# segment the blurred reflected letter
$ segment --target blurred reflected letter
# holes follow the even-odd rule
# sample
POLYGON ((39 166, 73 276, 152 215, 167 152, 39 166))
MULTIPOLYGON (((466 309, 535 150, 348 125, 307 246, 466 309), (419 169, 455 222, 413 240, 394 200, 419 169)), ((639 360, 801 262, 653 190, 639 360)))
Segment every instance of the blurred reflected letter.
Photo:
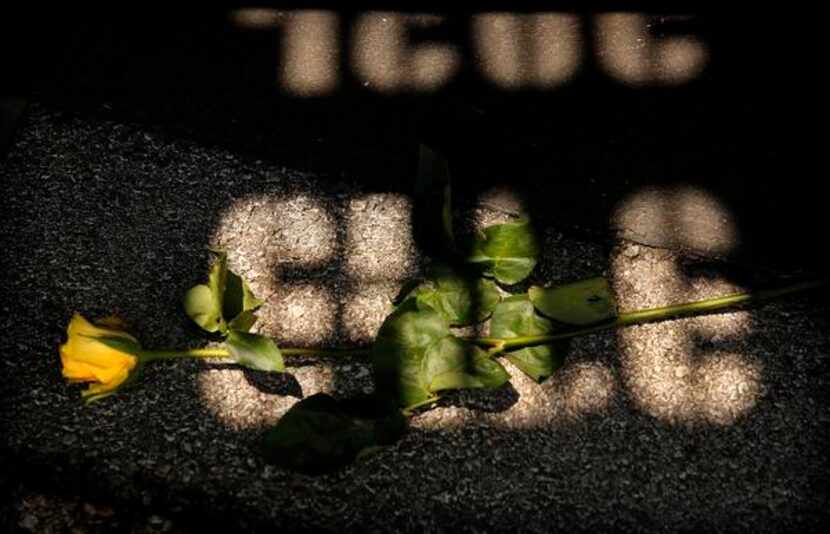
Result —
POLYGON ((596 16, 597 60, 609 75, 624 84, 636 87, 655 85, 671 86, 687 83, 698 76, 707 62, 708 54, 706 47, 699 38, 689 35, 656 36, 654 30, 655 26, 668 22, 681 22, 688 19, 680 17, 663 17, 634 13, 609 13, 596 16))
POLYGON ((577 71, 582 60, 582 47, 579 18, 575 15, 560 13, 515 14, 511 13, 484 13, 472 17, 472 36, 478 56, 478 68, 487 79, 497 86, 506 89, 531 88, 554 88, 570 80, 577 71))
POLYGON ((410 29, 428 29, 441 25, 445 20, 444 16, 385 12, 369 12, 359 16, 354 25, 352 33, 352 66, 355 76, 366 88, 382 92, 394 92, 403 90, 434 91, 445 85, 456 72, 459 62, 459 55, 455 47, 449 43, 427 42, 414 44, 409 40, 410 29))

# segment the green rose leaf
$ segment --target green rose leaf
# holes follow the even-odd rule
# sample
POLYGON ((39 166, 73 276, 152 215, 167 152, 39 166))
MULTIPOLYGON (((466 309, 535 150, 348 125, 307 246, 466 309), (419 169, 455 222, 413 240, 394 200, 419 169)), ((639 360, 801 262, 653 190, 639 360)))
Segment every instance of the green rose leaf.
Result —
POLYGON ((379 332, 373 348, 373 359, 376 381, 379 390, 396 398, 402 407, 412 407, 437 399, 440 390, 474 387, 492 388, 500 386, 509 379, 509 375, 499 363, 491 359, 480 348, 452 336, 445 318, 431 307, 423 307, 415 298, 409 298, 386 319, 379 332))
POLYGON ((528 219, 523 218, 504 224, 491 226, 479 231, 473 241, 467 261, 477 267, 487 276, 493 277, 501 283, 510 285, 517 283, 527 277, 536 265, 539 253, 537 244, 532 228, 528 219))
POLYGON ((216 258, 208 275, 208 283, 196 285, 186 292, 183 301, 186 312, 194 322, 207 332, 227 335, 229 328, 241 332, 247 332, 257 319, 253 312, 265 302, 255 297, 244 279, 227 269, 227 254, 223 251, 210 249, 216 258))
POLYGON ((602 322, 617 316, 616 306, 613 291, 607 279, 602 277, 597 277, 553 288, 545 288, 533 287, 529 289, 528 294, 530 299, 537 310, 546 316, 571 325, 584 325, 602 322))
POLYGON ((373 346, 372 355, 375 379, 379 390, 393 397, 403 406, 410 406, 437 398, 422 381, 420 373, 423 359, 427 348, 434 342, 450 334, 449 326, 442 316, 430 308, 420 309, 415 299, 408 299, 388 316, 380 328, 373 346))
POLYGON ((396 307, 403 303, 419 285, 422 285, 419 279, 409 278, 404 281, 395 297, 392 300, 392 305, 396 307))
POLYGON ((208 286, 210 290, 213 301, 219 310, 219 317, 218 330, 224 334, 227 332, 227 324, 222 312, 227 274, 227 252, 211 249, 211 252, 217 256, 217 260, 214 262, 208 275, 208 286))
POLYGON ((233 361, 243 366, 262 371, 275 371, 280 372, 284 371, 284 364, 281 352, 272 340, 263 335, 247 333, 231 330, 224 343, 228 350, 233 361))
POLYGON ((215 300, 214 295, 209 286, 204 284, 200 284, 193 287, 186 292, 183 301, 185 311, 190 318, 205 331, 213 333, 221 330, 223 321, 221 313, 221 305, 215 300))
MULTIPOLYGON (((490 333, 491 337, 505 338, 551 334, 554 329, 552 321, 538 314, 534 308, 527 295, 514 295, 503 300, 497 307, 493 314, 490 325, 490 333)), ((507 359, 535 381, 540 382, 546 377, 551 375, 560 364, 564 356, 564 351, 559 350, 559 346, 543 345, 521 349, 506 353, 507 359)))
POLYGON ((323 393, 319 393, 297 403, 285 414, 276 426, 264 432, 262 444, 264 455, 267 460, 287 468, 311 474, 319 474, 338 469, 357 459, 362 459, 375 453, 381 448, 394 445, 407 430, 407 421, 391 398, 374 395, 339 401, 323 393))
POLYGON ((231 321, 227 324, 230 330, 241 332, 248 332, 255 322, 256 322, 257 318, 253 311, 244 311, 239 314, 231 321))
POLYGON ((427 384, 428 391, 435 392, 448 389, 471 388, 497 388, 509 380, 510 376, 500 363, 492 359, 480 348, 470 343, 461 340, 451 335, 447 336, 433 342, 427 349, 424 355, 421 372, 422 383, 427 384))
POLYGON ((421 144, 419 150, 419 160, 415 190, 417 201, 415 207, 416 232, 421 236, 421 244, 431 249, 426 252, 433 257, 452 257, 457 255, 452 226, 450 177, 447 163, 444 157, 440 154, 421 144))
POLYGON ((222 251, 211 250, 218 258, 213 264, 208 276, 208 283, 196 285, 187 291, 183 300, 185 311, 189 317, 205 331, 213 333, 218 332, 227 334, 227 324, 222 312, 227 272, 227 254, 222 251))
POLYGON ((426 306, 431 308, 444 318, 451 326, 465 326, 482 322, 490 316, 500 300, 500 295, 496 285, 492 280, 466 276, 446 265, 437 264, 430 267, 430 275, 431 279, 412 290, 407 297, 417 299, 419 308, 426 306))
POLYGON ((229 326, 233 329, 233 323, 243 314, 247 315, 237 323, 238 330, 247 331, 256 319, 252 312, 260 307, 264 302, 264 300, 256 298, 249 288, 245 280, 235 273, 228 271, 226 275, 225 289, 222 306, 222 314, 224 318, 230 322, 229 326))
POLYGON ((142 349, 139 343, 135 340, 119 336, 103 336, 97 337, 93 336, 89 336, 104 344, 105 345, 118 351, 136 356, 139 355, 142 349))

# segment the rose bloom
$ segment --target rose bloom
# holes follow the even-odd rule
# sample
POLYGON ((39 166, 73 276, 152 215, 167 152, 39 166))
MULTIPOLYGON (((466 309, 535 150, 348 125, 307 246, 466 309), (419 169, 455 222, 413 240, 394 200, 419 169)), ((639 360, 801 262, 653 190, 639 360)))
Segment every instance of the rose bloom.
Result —
POLYGON ((114 347, 100 340, 105 339, 115 345, 137 352, 139 345, 136 339, 122 329, 123 323, 116 318, 107 318, 92 323, 76 312, 67 327, 67 342, 60 347, 60 354, 62 365, 62 373, 71 383, 88 382, 92 383, 88 388, 82 391, 82 396, 88 401, 96 400, 114 393, 116 389, 126 381, 139 362, 138 357, 134 354, 114 347))

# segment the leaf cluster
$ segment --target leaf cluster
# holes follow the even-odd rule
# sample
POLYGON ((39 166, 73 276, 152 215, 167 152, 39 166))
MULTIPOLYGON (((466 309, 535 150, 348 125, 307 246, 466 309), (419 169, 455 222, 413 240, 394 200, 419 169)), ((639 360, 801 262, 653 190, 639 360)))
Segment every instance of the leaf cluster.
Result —
MULTIPOLYGON (((433 263, 423 283, 407 283, 394 302, 396 307, 383 323, 373 346, 373 363, 378 389, 396 398, 402 407, 410 409, 428 404, 438 399, 441 391, 464 388, 497 388, 509 380, 509 374, 494 356, 504 351, 507 359, 536 381, 541 381, 556 370, 564 357, 564 344, 550 342, 536 346, 512 348, 495 340, 555 335, 574 327, 613 319, 616 315, 613 293, 604 277, 586 280, 555 288, 532 287, 526 293, 510 294, 506 289, 526 280, 539 261, 539 246, 529 219, 523 217, 504 224, 490 226, 478 231, 465 248, 451 242, 451 263, 433 263), (489 319, 490 351, 482 350, 481 343, 456 336, 451 327, 476 325, 489 319)), ((422 146, 419 173, 420 195, 434 203, 432 211, 441 214, 441 225, 432 225, 435 241, 453 240, 450 211, 448 166, 439 154, 422 146)))
MULTIPOLYGON (((463 247, 456 243, 453 232, 448 165, 441 155, 422 146, 416 190, 421 202, 427 202, 426 217, 419 231, 434 244, 439 259, 429 266, 425 279, 407 281, 393 301, 393 308, 380 328, 371 350, 376 394, 341 401, 320 393, 297 403, 262 437, 264 456, 271 461, 302 472, 319 473, 335 469, 395 443, 406 430, 405 413, 437 401, 443 392, 463 388, 499 388, 511 378, 496 356, 502 355, 537 382, 553 374, 563 361, 566 344, 554 342, 556 335, 577 327, 613 320, 617 315, 610 284, 602 277, 553 288, 532 287, 527 291, 513 294, 507 290, 529 277, 539 260, 539 246, 529 219, 523 218, 481 229, 463 247), (457 328, 479 325, 489 320, 489 338, 465 338, 457 334, 457 328)), ((256 319, 254 312, 263 302, 253 296, 244 280, 228 269, 224 252, 214 252, 217 257, 206 282, 189 290, 184 300, 187 314, 207 332, 219 334, 236 362, 261 370, 284 370, 281 355, 271 340, 248 332, 256 319)))
POLYGON ((209 272, 207 282, 190 288, 186 293, 183 300, 184 309, 188 316, 206 333, 220 336, 233 361, 243 366, 262 371, 284 371, 284 361, 277 345, 269 337, 248 332, 257 320, 255 312, 263 304, 264 300, 256 298, 243 278, 228 269, 226 252, 212 249, 215 259, 209 272))

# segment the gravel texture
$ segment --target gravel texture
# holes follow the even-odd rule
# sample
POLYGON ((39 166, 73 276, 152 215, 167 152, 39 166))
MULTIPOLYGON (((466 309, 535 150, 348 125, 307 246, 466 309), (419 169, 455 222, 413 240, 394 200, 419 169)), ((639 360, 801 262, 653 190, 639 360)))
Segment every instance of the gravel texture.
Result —
MULTIPOLYGON (((147 347, 172 347, 198 343, 178 303, 183 291, 206 276, 208 245, 228 250, 231 267, 247 278, 258 295, 268 298, 257 328, 284 345, 346 346, 369 342, 401 281, 423 270, 410 230, 411 199, 404 193, 364 189, 358 175, 329 179, 152 134, 125 123, 68 117, 35 104, 28 110, 1 169, 5 271, 0 368, 4 379, 1 489, 8 504, 0 513, 4 531, 86 531, 183 532, 209 527, 228 530, 403 531, 708 530, 817 531, 828 519, 828 331, 826 306, 799 297, 757 309, 630 328, 574 340, 564 369, 539 386, 508 365, 514 379, 496 392, 453 392, 433 409, 412 417, 410 433, 394 448, 328 476, 309 477, 264 464, 256 451, 259 434, 300 398, 322 390, 341 397, 373 388, 367 361, 356 358, 290 359, 286 375, 270 376, 207 362, 154 363, 131 390, 87 408, 78 403, 78 390, 62 381, 57 350, 72 312, 121 315, 147 347)), ((622 309, 656 306, 733 291, 739 285, 726 266, 677 250, 724 250, 723 232, 697 234, 685 207, 677 221, 694 241, 672 234, 661 241, 677 247, 659 248, 628 240, 591 239, 563 228, 539 228, 546 255, 529 283, 553 284, 605 273, 612 278, 622 309)), ((497 210, 487 198, 463 216, 483 223, 504 218, 510 194, 495 191, 497 210)), ((687 190, 670 198, 702 202, 702 213, 718 208, 687 190)))

